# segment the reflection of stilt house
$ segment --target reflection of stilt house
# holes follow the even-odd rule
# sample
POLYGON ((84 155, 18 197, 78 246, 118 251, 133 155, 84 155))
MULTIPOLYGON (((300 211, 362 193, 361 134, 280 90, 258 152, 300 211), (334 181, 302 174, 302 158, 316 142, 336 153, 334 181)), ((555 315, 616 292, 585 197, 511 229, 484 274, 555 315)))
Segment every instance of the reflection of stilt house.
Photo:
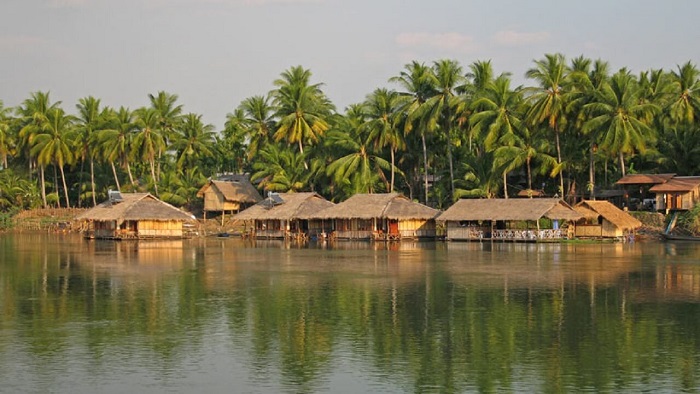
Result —
POLYGON ((86 227, 85 236, 89 238, 106 239, 144 239, 183 238, 188 236, 187 226, 193 226, 196 221, 193 216, 160 200, 148 193, 123 193, 109 191, 109 200, 77 216, 76 220, 84 222, 86 227))
POLYGON ((488 240, 511 241, 530 241, 562 239, 574 235, 563 229, 564 225, 580 219, 581 215, 574 210, 562 200, 554 198, 522 199, 462 199, 456 203, 439 216, 437 220, 445 223, 446 239, 451 240, 488 240))
POLYGON ((271 194, 256 205, 250 207, 235 215, 233 219, 245 221, 246 225, 246 231, 250 236, 261 239, 304 239, 310 236, 315 236, 324 232, 322 220, 307 219, 310 214, 325 209, 334 205, 332 202, 328 201, 318 194, 311 192, 304 193, 278 193, 271 194))
POLYGON ((332 237, 339 239, 348 239, 357 240, 361 239, 396 240, 404 238, 435 238, 436 234, 435 218, 439 215, 440 211, 412 201, 398 193, 386 193, 384 194, 356 194, 345 201, 312 216, 315 218, 333 222, 333 228, 332 237))
POLYGON ((585 200, 576 205, 574 209, 584 217, 577 221, 575 231, 576 237, 607 238, 618 238, 633 235, 636 229, 642 226, 641 222, 627 213, 621 210, 608 201, 597 201, 585 200))
POLYGON ((198 191, 197 197, 204 199, 204 220, 208 211, 221 212, 223 224, 225 212, 229 213, 238 212, 247 207, 259 202, 263 199, 258 192, 245 175, 239 174, 234 175, 228 175, 224 178, 217 180, 211 180, 198 191))

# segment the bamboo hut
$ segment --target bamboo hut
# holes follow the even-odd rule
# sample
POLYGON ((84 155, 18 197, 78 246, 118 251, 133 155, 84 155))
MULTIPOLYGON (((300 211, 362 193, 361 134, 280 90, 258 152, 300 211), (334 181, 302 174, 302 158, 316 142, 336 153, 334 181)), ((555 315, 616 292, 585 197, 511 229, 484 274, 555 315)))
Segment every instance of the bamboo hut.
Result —
POLYGON ((573 235, 568 230, 564 230, 565 225, 581 218, 581 215, 574 210, 565 201, 554 198, 543 198, 529 199, 461 199, 437 218, 438 222, 445 222, 446 240, 480 240, 525 241, 554 240, 562 239, 573 235))
POLYGON ((577 221, 575 231, 575 236, 582 238, 623 238, 631 235, 633 236, 636 229, 642 226, 641 222, 627 213, 621 210, 608 201, 598 201, 584 200, 576 205, 574 209, 583 216, 577 221))
POLYGON ((225 179, 211 180, 200 189, 197 193, 197 197, 204 199, 204 220, 208 211, 221 212, 222 225, 226 211, 231 213, 238 212, 247 207, 262 201, 262 197, 245 175, 236 174, 238 175, 228 175, 225 179))
POLYGON ((262 239, 305 239, 318 236, 326 231, 321 220, 316 220, 309 218, 310 214, 335 205, 315 192, 306 192, 304 193, 270 193, 267 197, 257 204, 242 211, 234 216, 234 219, 244 221, 247 227, 246 236, 262 239))
POLYGON ((398 193, 385 193, 383 194, 356 194, 345 201, 323 211, 313 214, 313 218, 332 222, 333 226, 332 238, 337 239, 359 240, 364 239, 389 240, 396 240, 408 238, 436 238, 436 227, 435 218, 439 215, 440 211, 412 201, 398 193))
POLYGON ((108 200, 76 216, 76 220, 83 223, 85 237, 100 239, 161 239, 189 237, 191 233, 188 228, 193 228, 196 221, 194 216, 160 200, 148 193, 123 193, 110 191, 108 200))

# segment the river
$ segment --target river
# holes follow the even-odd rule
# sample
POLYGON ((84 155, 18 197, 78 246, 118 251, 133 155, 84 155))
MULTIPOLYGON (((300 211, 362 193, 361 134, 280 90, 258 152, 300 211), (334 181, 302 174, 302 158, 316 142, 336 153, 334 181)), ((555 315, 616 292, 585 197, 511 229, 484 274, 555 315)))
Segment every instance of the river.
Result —
POLYGON ((256 242, 221 238, 140 242, 87 241, 75 235, 40 234, 0 234, 0 392, 59 393, 232 393, 575 392, 695 392, 700 390, 700 243, 548 244, 406 242, 399 244, 341 242, 303 247, 277 242, 256 242))

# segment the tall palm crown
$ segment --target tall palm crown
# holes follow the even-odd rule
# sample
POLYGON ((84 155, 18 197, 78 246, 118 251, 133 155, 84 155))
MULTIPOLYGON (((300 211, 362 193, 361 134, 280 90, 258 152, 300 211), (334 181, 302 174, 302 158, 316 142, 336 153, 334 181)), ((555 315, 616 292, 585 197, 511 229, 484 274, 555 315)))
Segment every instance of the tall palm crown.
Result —
POLYGON ((243 100, 239 107, 241 111, 240 126, 248 141, 248 160, 252 160, 261 148, 271 141, 275 125, 275 109, 271 104, 269 95, 264 96, 258 95, 243 100))
POLYGON ((171 148, 177 152, 177 159, 176 164, 178 169, 191 168, 196 167, 197 162, 203 158, 212 157, 213 153, 210 148, 214 143, 214 126, 210 124, 203 124, 201 115, 190 113, 184 116, 179 130, 175 135, 171 148))
POLYGON ((674 99, 671 102, 668 109, 671 120, 677 123, 691 123, 700 117, 700 72, 692 62, 688 62, 681 66, 678 66, 678 70, 671 73, 674 99))
POLYGON ((588 104, 584 107, 591 117, 584 126, 584 133, 594 133, 593 137, 600 147, 612 155, 619 155, 621 169, 623 177, 625 174, 624 154, 632 153, 636 150, 644 151, 649 143, 653 142, 653 133, 648 124, 644 122, 650 113, 655 113, 660 109, 654 104, 640 102, 639 97, 640 90, 636 80, 627 70, 622 69, 611 78, 609 82, 605 82, 595 94, 594 102, 588 104))
POLYGON ((376 148, 380 148, 389 147, 391 159, 391 174, 389 191, 393 193, 395 182, 395 156, 397 151, 405 148, 406 144, 400 126, 400 118, 403 114, 400 110, 406 100, 406 96, 403 96, 394 91, 383 88, 379 88, 367 97, 364 106, 364 111, 367 115, 368 119, 366 126, 370 134, 370 137, 375 143, 376 148))
POLYGON ((75 142, 76 134, 74 126, 75 118, 65 114, 63 110, 59 108, 53 108, 47 112, 45 121, 42 123, 41 130, 34 138, 31 150, 32 155, 36 157, 39 164, 45 166, 49 164, 53 164, 59 168, 63 182, 64 195, 67 207, 71 207, 65 178, 64 167, 67 164, 72 164, 76 157, 75 153, 75 142))
POLYGON ((276 115, 279 120, 274 137, 277 141, 286 140, 290 143, 298 143, 300 154, 304 154, 303 144, 316 144, 329 127, 327 120, 334 108, 330 101, 323 93, 320 88, 321 84, 310 84, 311 72, 304 69, 300 66, 296 66, 282 73, 280 78, 273 83, 278 87, 272 93, 274 102, 277 107, 276 115))
POLYGON ((523 100, 520 88, 510 89, 510 78, 502 75, 489 84, 473 103, 474 108, 479 108, 478 112, 472 115, 470 123, 478 137, 483 137, 483 144, 487 151, 491 151, 495 149, 502 137, 514 133, 523 126, 522 113, 522 106, 523 100))

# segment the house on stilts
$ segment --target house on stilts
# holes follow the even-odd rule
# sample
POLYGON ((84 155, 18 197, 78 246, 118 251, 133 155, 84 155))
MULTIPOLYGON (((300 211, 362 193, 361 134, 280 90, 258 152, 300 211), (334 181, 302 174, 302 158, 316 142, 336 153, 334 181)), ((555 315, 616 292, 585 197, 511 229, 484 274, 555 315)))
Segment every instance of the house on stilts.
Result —
POLYGON ((322 220, 310 218, 312 214, 335 205, 315 192, 301 192, 299 193, 269 193, 267 197, 258 203, 234 215, 233 219, 245 222, 245 236, 261 239, 282 239, 303 240, 321 235, 331 229, 324 227, 322 220))
POLYGON ((397 193, 379 193, 377 194, 357 194, 342 202, 332 207, 310 215, 315 219, 332 224, 332 231, 329 236, 333 239, 360 240, 398 240, 403 239, 436 238, 436 225, 435 218, 439 215, 440 211, 410 200, 406 197, 397 193))
POLYGON ((583 217, 563 200, 555 198, 548 198, 526 199, 518 198, 516 199, 461 199, 444 212, 437 218, 438 222, 444 224, 446 240, 461 240, 470 241, 474 240, 511 241, 531 242, 549 240, 559 240, 573 236, 573 226, 575 221, 583 217))
POLYGON ((242 174, 230 174, 208 182, 197 192, 197 197, 203 198, 203 207, 204 217, 205 221, 207 217, 207 212, 220 212, 222 225, 223 225, 226 212, 232 214, 236 213, 263 200, 261 195, 251 183, 246 175, 242 174))
POLYGON ((80 222, 84 229, 83 233, 86 238, 123 240, 132 239, 173 239, 190 237, 196 227, 196 220, 194 216, 158 199, 149 193, 122 193, 115 191, 110 191, 108 200, 78 215, 75 219, 80 222))
POLYGON ((583 217, 576 222, 575 231, 576 238, 596 238, 600 239, 607 238, 626 239, 635 235, 636 229, 640 228, 642 224, 639 220, 607 201, 601 200, 584 200, 574 206, 574 209, 583 217))

